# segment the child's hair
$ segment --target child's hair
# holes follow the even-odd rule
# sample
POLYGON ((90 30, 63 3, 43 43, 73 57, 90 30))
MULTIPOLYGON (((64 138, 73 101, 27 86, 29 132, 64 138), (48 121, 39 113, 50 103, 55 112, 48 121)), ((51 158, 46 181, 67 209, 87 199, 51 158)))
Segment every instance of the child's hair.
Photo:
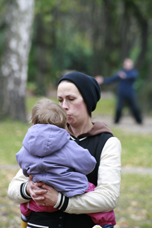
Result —
POLYGON ((60 105, 55 102, 51 100, 46 98, 43 98, 37 102, 33 107, 32 111, 31 122, 34 124, 52 124, 65 129, 67 121, 67 116, 65 111, 60 105))

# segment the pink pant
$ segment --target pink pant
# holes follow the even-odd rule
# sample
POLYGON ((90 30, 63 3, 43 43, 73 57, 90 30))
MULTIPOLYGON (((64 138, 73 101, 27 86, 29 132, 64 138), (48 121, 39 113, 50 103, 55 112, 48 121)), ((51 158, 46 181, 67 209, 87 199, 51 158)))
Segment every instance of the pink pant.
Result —
MULTIPOLYGON (((31 211, 40 212, 53 212, 58 210, 53 207, 49 206, 40 206, 33 200, 31 200, 27 203, 25 203, 20 205, 21 213, 25 216, 29 216, 31 212, 31 211)), ((102 226, 107 224, 111 225, 115 225, 116 224, 114 211, 113 210, 109 212, 99 213, 90 213, 88 214, 92 219, 95 224, 98 224, 102 226)), ((86 192, 94 191, 95 185, 89 182, 89 187, 87 191, 86 192)))

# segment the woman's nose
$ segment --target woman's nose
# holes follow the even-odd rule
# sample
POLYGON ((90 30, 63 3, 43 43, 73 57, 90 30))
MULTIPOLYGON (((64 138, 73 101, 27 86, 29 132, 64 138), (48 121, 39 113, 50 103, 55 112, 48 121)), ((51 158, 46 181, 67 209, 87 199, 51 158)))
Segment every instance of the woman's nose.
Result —
POLYGON ((68 109, 68 105, 66 100, 64 100, 62 104, 62 106, 66 111, 68 109))

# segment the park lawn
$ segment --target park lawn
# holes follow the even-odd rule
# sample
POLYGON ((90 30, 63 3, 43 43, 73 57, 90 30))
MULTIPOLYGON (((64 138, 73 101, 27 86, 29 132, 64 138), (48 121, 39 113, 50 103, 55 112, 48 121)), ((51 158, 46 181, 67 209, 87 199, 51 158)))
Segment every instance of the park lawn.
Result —
POLYGON ((117 224, 116 228, 151 228, 152 226, 152 193, 151 195, 152 189, 152 175, 132 174, 122 174, 121 179, 122 179, 121 184, 120 196, 117 207, 116 206, 115 212, 117 224))
POLYGON ((152 166, 152 158, 151 154, 152 150, 152 134, 142 134, 132 133, 125 131, 120 130, 112 129, 113 132, 116 137, 120 140, 122 147, 122 157, 121 155, 122 166, 133 167, 140 167, 151 168, 152 166))
MULTIPOLYGON (((115 210, 117 225, 115 228, 151 228, 152 220, 151 213, 152 215, 152 184, 151 186, 152 180, 152 175, 130 174, 122 174, 121 188, 119 201, 117 206, 115 210)), ((16 173, 18 171, 14 169, 7 169, 0 172, 1 183, 0 202, 0 213, 1 223, 0 228, 16 228, 20 227, 20 213, 19 206, 8 199, 7 194, 8 184, 16 173)))
MULTIPOLYGON (((151 151, 152 145, 152 134, 138 134, 116 129, 112 129, 115 136, 120 139, 122 146, 122 166, 141 167, 147 167, 145 168, 151 167, 152 161, 151 151)), ((0 164, 16 164, 15 154, 18 152, 22 145, 22 141, 28 129, 31 125, 31 123, 24 124, 19 122, 14 122, 10 120, 5 120, 4 122, 0 122, 0 137, 1 141, 0 152, 0 164)), ((97 116, 100 111, 100 116, 105 115, 105 111, 110 109, 110 108, 114 103, 113 99, 104 99, 97 107, 97 113, 96 111, 93 113, 97 116)), ((41 97, 28 97, 26 100, 27 112, 30 113, 33 106, 41 97)), ((50 98, 56 101, 56 98, 50 98)), ((112 107, 110 111, 112 113, 112 107)), ((109 112, 106 114, 109 115, 109 112)))
MULTIPOLYGON (((114 98, 106 99, 102 99, 101 97, 101 99, 97 104, 96 110, 92 113, 94 114, 97 115, 101 114, 99 115, 113 115, 114 111, 115 104, 115 100, 114 98)), ((29 96, 31 97, 27 97, 26 102, 27 112, 31 112, 33 105, 40 99, 44 97, 29 96)), ((58 103, 58 101, 56 97, 48 97, 48 98, 53 100, 58 103)))
MULTIPOLYGON (((152 134, 143 134, 145 135, 132 133, 120 130, 112 129, 115 136, 118 137, 121 142, 122 148, 122 157, 121 155, 122 166, 139 167, 143 167, 147 168, 151 167, 152 161, 151 151, 152 145, 152 134)), ((0 149, 0 165, 5 164, 13 164, 13 165, 17 164, 16 161, 15 155, 19 150, 22 146, 22 142, 27 130, 31 125, 32 124, 25 124, 18 122, 14 122, 10 120, 6 120, 5 122, 1 122, 0 133, 1 144, 0 149)))
MULTIPOLYGON (((22 146, 22 141, 28 128, 32 125, 30 124, 25 124, 18 122, 14 122, 10 120, 7 120, 0 122, 0 137, 1 141, 0 152, 0 164, 1 170, 0 175, 1 183, 0 202, 0 206, 1 228, 16 228, 20 227, 20 216, 19 205, 14 204, 11 200, 8 199, 7 194, 8 185, 11 180, 16 173, 18 168, 8 165, 17 165, 15 155, 22 146)), ((126 174, 122 173, 122 177, 120 197, 117 208, 115 209, 117 224, 116 228, 151 228, 152 220, 151 213, 152 215, 152 194, 151 196, 152 188, 152 175, 130 174, 126 174)), ((151 167, 152 161, 151 151, 152 145, 152 134, 148 134, 144 135, 140 134, 130 133, 120 130, 113 129, 114 135, 120 139, 122 146, 122 166, 138 167, 142 167, 147 168, 151 167)), ((99 112, 104 110, 104 113, 99 115, 105 115, 105 112, 108 108, 113 103, 112 99, 111 101, 107 100, 108 101, 104 101, 104 105, 100 106, 101 104, 97 107, 99 112)), ((30 112, 32 107, 36 102, 40 98, 36 97, 28 97, 27 102, 28 112, 30 112)), ((109 112, 106 114, 109 115, 109 112)))
POLYGON ((6 121, 0 122, 0 142, 1 140, 0 147, 0 165, 11 164, 17 164, 16 160, 15 155, 19 150, 22 146, 22 142, 24 137, 26 133, 28 128, 29 128, 30 124, 22 124, 24 123, 8 120, 4 120, 6 121))
POLYGON ((0 201, 0 227, 3 228, 17 228, 21 227, 20 216, 21 216, 20 211, 19 205, 11 201, 7 196, 7 192, 8 186, 11 180, 15 175, 17 172, 17 170, 15 169, 10 168, 8 169, 1 169, 0 176, 1 182, 0 201))
MULTIPOLYGON (((30 113, 32 109, 32 108, 37 101, 45 97, 39 96, 28 96, 26 99, 26 104, 27 112, 30 113)), ((56 97, 46 97, 49 99, 53 100, 58 103, 58 102, 56 97)))
POLYGON ((96 109, 93 113, 93 114, 98 115, 108 115, 112 116, 114 115, 115 107, 115 103, 116 101, 114 97, 112 98, 105 99, 101 97, 101 98, 97 104, 96 109))

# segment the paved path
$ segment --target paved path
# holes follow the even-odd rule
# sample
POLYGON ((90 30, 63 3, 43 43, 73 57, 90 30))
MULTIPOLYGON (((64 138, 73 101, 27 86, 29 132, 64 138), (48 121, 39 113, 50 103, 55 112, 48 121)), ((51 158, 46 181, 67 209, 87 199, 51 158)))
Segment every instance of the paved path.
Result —
POLYGON ((144 117, 143 120, 143 124, 141 125, 136 123, 132 116, 123 116, 119 124, 114 124, 113 121, 113 117, 109 116, 105 116, 101 115, 102 116, 93 116, 93 120, 98 120, 106 123, 109 127, 117 129, 126 130, 124 131, 132 132, 140 134, 152 134, 152 117, 144 117))
MULTIPOLYGON (((106 123, 109 127, 117 129, 119 129, 134 133, 139 134, 152 134, 152 118, 148 117, 145 117, 144 119, 144 123, 141 125, 136 124, 134 120, 131 116, 123 116, 120 123, 118 124, 114 124, 113 122, 113 118, 110 116, 103 116, 99 115, 101 116, 93 116, 93 120, 98 120, 106 123)), ((128 167, 122 167, 122 173, 126 173, 141 174, 148 174, 152 175, 152 168, 148 168, 128 167)), ((20 166, 16 165, 0 165, 0 169, 9 169, 7 170, 13 169, 18 170, 20 166)))
MULTIPOLYGON (((122 173, 127 174, 127 173, 130 174, 139 174, 148 175, 146 174, 152 175, 152 168, 146 168, 130 167, 122 167, 122 173)), ((0 165, 0 169, 11 170, 19 170, 19 166, 17 165, 0 165)))
MULTIPOLYGON (((108 126, 113 128, 120 129, 130 132, 132 132, 140 134, 152 134, 152 115, 151 117, 145 116, 143 114, 143 124, 141 125, 137 124, 131 115, 130 114, 126 115, 128 114, 124 115, 123 115, 121 119, 119 124, 114 124, 113 121, 113 117, 111 116, 106 115, 104 116, 92 116, 96 119, 105 122, 108 126)), ((114 97, 113 93, 109 91, 110 92, 102 92, 102 99, 109 99, 114 97)))
MULTIPOLYGON (((119 124, 114 124, 113 122, 113 118, 110 116, 104 116, 100 115, 102 116, 93 116, 93 120, 98 120, 104 122, 111 128, 119 129, 125 131, 137 134, 151 134, 152 136, 152 117, 145 117, 142 125, 137 124, 134 120, 132 116, 123 116, 119 124)), ((122 167, 122 173, 126 173, 141 174, 148 174, 152 175, 152 168, 148 168, 128 167, 122 167)))
POLYGON ((122 173, 123 173, 127 174, 125 173, 132 174, 139 174, 148 175, 146 174, 152 175, 152 168, 145 168, 131 167, 122 167, 122 173))
MULTIPOLYGON (((118 124, 114 124, 113 121, 113 117, 109 116, 98 116, 92 117, 96 119, 104 122, 109 126, 113 128, 122 129, 126 131, 128 131, 138 133, 147 134, 152 133, 152 117, 144 117, 143 120, 143 124, 141 125, 136 124, 133 118, 129 115, 126 115, 122 117, 120 123, 118 124)), ((102 92, 102 99, 109 99, 114 97, 113 93, 111 92, 102 92)), ((56 97, 56 90, 52 90, 48 92, 48 96, 51 97, 56 97)))

